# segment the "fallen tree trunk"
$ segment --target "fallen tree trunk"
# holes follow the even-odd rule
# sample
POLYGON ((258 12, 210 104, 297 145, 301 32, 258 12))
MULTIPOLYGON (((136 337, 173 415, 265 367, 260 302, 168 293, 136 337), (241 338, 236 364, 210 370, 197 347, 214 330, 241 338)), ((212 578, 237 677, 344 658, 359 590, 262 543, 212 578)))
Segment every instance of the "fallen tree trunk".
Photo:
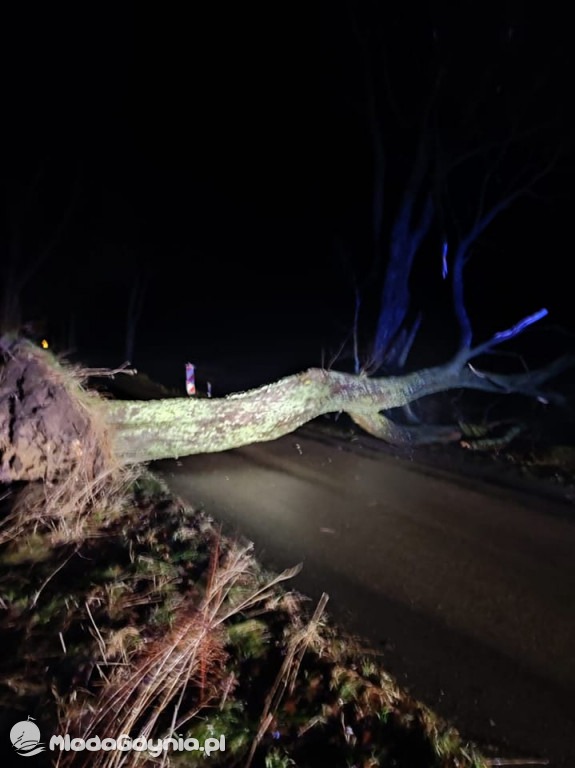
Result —
POLYGON ((256 442, 272 440, 289 433, 316 417, 331 412, 348 412, 359 422, 384 410, 402 405, 424 394, 429 394, 449 388, 453 375, 447 368, 423 371, 407 376, 376 379, 320 369, 311 369, 260 388, 219 399, 171 399, 148 402, 113 402, 108 405, 108 421, 114 428, 114 447, 120 457, 131 462, 209 452, 216 452, 256 442))
POLYGON ((460 438, 458 428, 405 427, 395 424, 385 415, 385 411, 404 405, 424 396, 459 387, 495 392, 508 391, 540 396, 539 385, 571 364, 571 359, 561 359, 546 369, 516 376, 504 376, 475 371, 467 362, 476 352, 460 353, 446 364, 401 376, 376 378, 313 368, 260 388, 219 399, 176 398, 151 401, 107 401, 83 391, 78 374, 29 342, 19 340, 5 350, 6 358, 0 381, 0 482, 42 479, 49 482, 80 468, 84 480, 89 480, 113 462, 128 464, 200 453, 217 452, 256 442, 272 440, 289 433, 317 416, 331 412, 346 412, 363 428, 379 438, 396 443, 413 443, 460 438))

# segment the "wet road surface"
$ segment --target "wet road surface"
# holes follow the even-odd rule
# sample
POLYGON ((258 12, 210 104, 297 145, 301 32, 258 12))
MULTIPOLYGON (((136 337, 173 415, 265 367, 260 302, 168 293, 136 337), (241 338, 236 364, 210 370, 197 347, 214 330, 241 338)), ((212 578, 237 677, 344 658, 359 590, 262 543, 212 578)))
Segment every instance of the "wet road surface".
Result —
POLYGON ((383 652, 385 665, 401 684, 483 746, 493 744, 501 753, 547 757, 555 767, 575 766, 575 525, 565 505, 422 467, 387 455, 353 451, 341 444, 316 440, 307 430, 275 441, 223 453, 197 456, 154 464, 175 492, 195 506, 202 506, 230 532, 253 540, 258 558, 267 566, 278 570, 302 562, 304 567, 292 585, 317 600, 323 591, 329 594, 328 612, 346 630, 360 635, 369 646, 383 652))

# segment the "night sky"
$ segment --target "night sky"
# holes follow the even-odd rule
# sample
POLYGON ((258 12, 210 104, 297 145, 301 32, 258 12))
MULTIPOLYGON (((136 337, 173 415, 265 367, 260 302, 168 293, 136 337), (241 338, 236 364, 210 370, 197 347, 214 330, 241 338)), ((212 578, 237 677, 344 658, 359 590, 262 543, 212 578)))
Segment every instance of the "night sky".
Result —
POLYGON ((427 137, 453 158, 479 146, 490 147, 454 176, 451 192, 453 208, 429 235, 413 277, 412 300, 424 309, 422 336, 427 354, 435 338, 439 357, 449 348, 452 319, 449 288, 441 280, 441 236, 473 213, 489 159, 514 135, 494 183, 502 187, 522 172, 553 161, 549 174, 491 226, 474 250, 467 283, 470 311, 478 334, 493 332, 544 305, 551 315, 537 335, 537 350, 571 344, 570 336, 556 336, 553 325, 573 331, 569 270, 572 259, 573 163, 573 47, 567 19, 543 9, 533 14, 524 3, 503 2, 488 10, 484 2, 426 3, 334 2, 304 7, 205 4, 144 9, 141 3, 85 7, 59 14, 51 7, 4 21, 2 184, 2 247, 7 254, 19 221, 21 264, 31 263, 59 229, 52 252, 23 294, 24 320, 44 323, 56 344, 65 349, 72 317, 79 357, 98 353, 111 365, 122 361, 127 307, 135 275, 148 284, 133 362, 158 374, 158 360, 237 358, 284 361, 274 374, 321 362, 322 346, 334 350, 347 331, 354 311, 354 281, 364 292, 364 335, 373 319, 378 276, 373 270, 372 204, 374 159, 369 120, 371 96, 385 152, 384 235, 388 235, 418 146, 423 116, 441 72, 427 137))

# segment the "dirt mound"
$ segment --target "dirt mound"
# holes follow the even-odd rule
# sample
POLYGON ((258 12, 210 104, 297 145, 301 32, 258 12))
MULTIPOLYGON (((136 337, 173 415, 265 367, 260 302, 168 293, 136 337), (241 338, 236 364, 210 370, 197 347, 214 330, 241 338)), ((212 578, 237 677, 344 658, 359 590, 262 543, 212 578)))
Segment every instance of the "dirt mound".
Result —
POLYGON ((95 476, 100 472, 108 459, 104 422, 98 418, 98 401, 83 390, 73 370, 60 364, 49 354, 27 341, 18 341, 4 348, 5 363, 0 373, 0 482, 44 480, 50 482, 81 468, 85 477, 95 476))

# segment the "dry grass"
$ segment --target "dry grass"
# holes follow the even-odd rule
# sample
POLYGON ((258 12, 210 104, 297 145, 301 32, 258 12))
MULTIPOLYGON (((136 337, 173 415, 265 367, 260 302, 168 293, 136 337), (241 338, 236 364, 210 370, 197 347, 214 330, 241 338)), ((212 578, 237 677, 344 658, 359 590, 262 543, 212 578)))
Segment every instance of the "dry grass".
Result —
POLYGON ((138 474, 133 467, 109 466, 87 480, 85 469, 91 463, 82 461, 78 469, 62 482, 28 484, 16 495, 11 514, 3 519, 0 531, 0 545, 12 541, 48 531, 53 545, 78 542, 101 532, 101 521, 104 516, 109 522, 120 513, 125 500, 125 491, 138 474))
POLYGON ((328 597, 324 592, 318 604, 310 621, 295 629, 288 640, 284 659, 276 678, 266 698, 258 729, 250 749, 245 768, 250 768, 257 748, 265 734, 269 730, 275 715, 286 692, 293 694, 295 687, 298 673, 306 650, 311 647, 319 651, 325 647, 325 641, 321 633, 321 623, 328 597))
MULTIPOLYGON (((85 425, 81 433, 67 435, 73 464, 65 474, 28 484, 14 496, 11 513, 0 522, 0 544, 41 531, 51 530, 55 544, 77 541, 90 534, 91 519, 103 514, 110 518, 112 510, 125 497, 126 489, 140 471, 122 464, 114 457, 102 396, 84 388, 85 380, 91 371, 73 365, 31 345, 26 345, 26 355, 32 361, 30 368, 42 371, 42 388, 50 390, 54 410, 64 433, 67 426, 67 410, 78 411, 80 421, 85 425)), ((42 435, 48 429, 45 423, 40 426, 40 438, 49 441, 50 435, 42 435)), ((50 414, 47 419, 54 420, 54 415, 50 414)))
MULTIPOLYGON (((74 718, 68 713, 65 725, 66 731, 80 734, 83 739, 102 733, 135 733, 144 738, 165 738, 179 733, 181 728, 206 707, 217 706, 229 691, 223 683, 226 673, 226 624, 236 615, 247 615, 266 606, 273 599, 277 585, 293 576, 298 570, 291 568, 260 586, 254 579, 254 563, 250 546, 232 546, 220 560, 217 542, 211 561, 207 588, 198 606, 185 604, 174 618, 175 628, 130 658, 125 666, 116 666, 88 714, 81 710, 74 718), (166 716, 170 717, 166 729, 166 716)), ((92 766, 99 768, 120 768, 138 757, 120 752, 87 754, 85 763, 79 755, 65 752, 57 765, 92 766)), ((100 645, 105 666, 106 643, 102 640, 100 645)))

